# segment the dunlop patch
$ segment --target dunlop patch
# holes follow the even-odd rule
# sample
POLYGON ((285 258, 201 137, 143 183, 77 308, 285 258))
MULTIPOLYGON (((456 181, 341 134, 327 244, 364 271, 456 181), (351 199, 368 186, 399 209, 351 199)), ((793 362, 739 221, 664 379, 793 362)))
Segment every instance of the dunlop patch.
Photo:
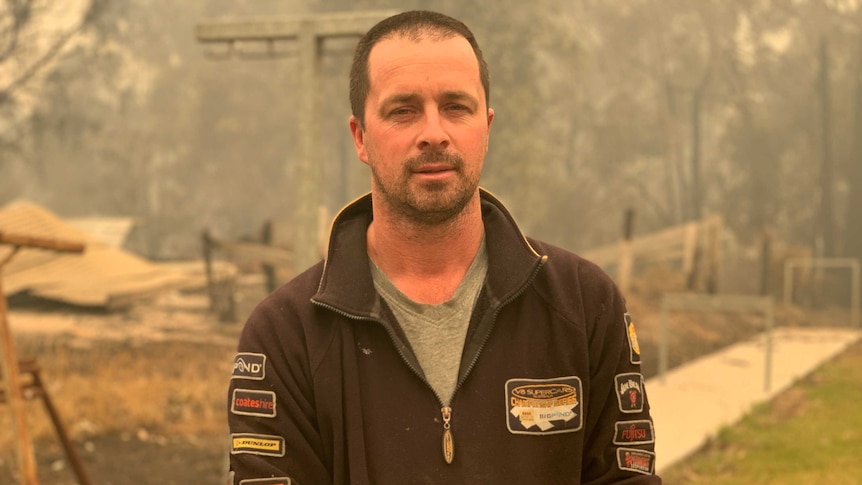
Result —
POLYGON ((278 436, 243 433, 231 434, 231 454, 250 454, 266 456, 283 457, 285 454, 285 438, 278 436))
POLYGON ((263 380, 265 377, 265 371, 266 355, 258 353, 236 353, 232 375, 232 379, 240 379, 263 380))
POLYGON ((617 421, 615 424, 615 435, 613 443, 619 445, 644 444, 655 443, 653 423, 649 420, 634 420, 632 421, 617 421))
POLYGON ((276 394, 272 391, 265 391, 234 388, 231 403, 231 413, 239 415, 258 416, 262 417, 273 418, 276 416, 276 394))
POLYGON ((580 378, 575 376, 547 379, 511 379, 506 382, 505 386, 507 417, 507 429, 514 434, 544 435, 579 431, 583 426, 582 405, 582 384, 580 378))
POLYGON ((617 448, 617 460, 619 469, 650 475, 654 474, 655 458, 655 453, 650 452, 637 449, 623 448, 617 448))
POLYGON ((239 482, 239 485, 291 485, 291 478, 287 477, 275 477, 271 478, 251 479, 246 479, 239 482))
POLYGON ((624 413, 637 413, 643 411, 644 398, 643 389, 643 376, 639 373, 624 373, 615 375, 615 386, 620 410, 624 413))
POLYGON ((626 328, 626 332, 629 344, 630 362, 633 364, 641 364, 641 358, 639 345, 633 321, 629 313, 624 313, 624 320, 626 328))

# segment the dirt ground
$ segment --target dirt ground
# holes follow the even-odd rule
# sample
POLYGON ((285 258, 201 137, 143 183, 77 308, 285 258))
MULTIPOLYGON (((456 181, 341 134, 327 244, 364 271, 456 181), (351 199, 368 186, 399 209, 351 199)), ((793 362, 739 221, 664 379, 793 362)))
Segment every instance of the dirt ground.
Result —
MULTIPOLYGON (((226 481, 227 453, 227 431, 225 423, 226 390, 236 339, 245 317, 265 293, 259 280, 237 287, 237 322, 224 323, 210 311, 206 294, 172 292, 123 312, 82 311, 60 305, 24 300, 11 300, 9 318, 19 355, 35 356, 43 368, 42 375, 93 485, 121 485, 222 484, 226 481)), ((700 314, 675 313, 671 320, 670 363, 672 367, 758 333, 763 330, 763 318, 756 315, 700 314)), ((61 485, 77 483, 60 443, 37 401, 27 405, 41 484, 61 485)), ((627 303, 636 323, 646 378, 656 374, 658 366, 659 313, 652 296, 632 294, 627 303)), ((0 485, 17 485, 16 448, 9 408, 0 405, 0 485)), ((796 308, 777 308, 778 325, 828 325, 846 318, 840 311, 812 313, 796 308)))

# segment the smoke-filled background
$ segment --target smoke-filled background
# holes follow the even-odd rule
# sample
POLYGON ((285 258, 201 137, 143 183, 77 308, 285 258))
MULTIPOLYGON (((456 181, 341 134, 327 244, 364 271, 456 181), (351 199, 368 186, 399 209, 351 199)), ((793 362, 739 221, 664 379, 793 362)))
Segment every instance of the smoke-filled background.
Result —
MULTIPOLYGON (((20 355, 39 357, 48 392, 96 484, 225 483, 227 475, 226 391, 238 334, 253 305, 297 270, 296 244, 314 245, 340 207, 369 189, 370 175, 355 153, 349 133, 348 71, 357 37, 324 39, 317 53, 320 77, 312 90, 305 89, 299 41, 202 43, 198 27, 220 19, 319 18, 330 14, 429 9, 456 16, 472 28, 489 62, 494 121, 482 184, 509 206, 525 233, 582 254, 604 267, 620 286, 637 327, 660 446, 672 446, 700 436, 703 454, 681 461, 666 483, 768 483, 852 483, 860 474, 862 371, 858 270, 862 247, 862 7, 857 0, 400 0, 0 0, 0 282, 10 305, 0 316, 12 328, 20 355), (88 241, 84 255, 26 249, 14 254, 8 234, 88 241), (688 387, 653 384, 666 369, 716 361, 725 366, 696 372, 688 387), (723 413, 746 408, 754 402, 764 402, 737 427, 699 436, 699 429, 735 422, 723 413), (78 229, 84 220, 103 228, 122 227, 107 242, 78 229), (755 351, 744 359, 722 353, 751 343, 755 351), (760 394, 763 379, 774 374, 773 394, 760 394), (815 371, 853 342, 842 358, 815 371), (305 138, 314 119, 320 124, 312 140, 305 138)), ((55 484, 75 483, 51 420, 32 405, 28 408, 40 478, 55 484)), ((16 483, 22 438, 0 388, 0 485, 16 483)), ((9 337, 0 332, 0 354, 12 361, 9 337)), ((679 460, 657 448, 660 466, 679 460)))
MULTIPOLYGON (((473 28, 491 68, 491 104, 496 113, 483 185, 508 203, 525 232, 577 251, 618 239, 625 209, 636 209, 636 232, 645 233, 711 214, 721 214, 735 242, 751 245, 766 230, 787 243, 807 247, 816 255, 862 256, 862 229, 857 211, 862 205, 862 12, 855 0, 580 0, 501 4, 495 1, 426 1, 154 0, 53 2, 36 0, 7 0, 0 4, 0 204, 21 197, 37 202, 64 216, 134 216, 138 222, 128 246, 151 259, 185 259, 199 256, 199 231, 206 226, 221 237, 236 239, 257 234, 265 220, 290 220, 294 204, 291 195, 303 181, 294 177, 302 97, 295 49, 286 44, 267 57, 265 45, 237 45, 230 53, 201 44, 195 37, 196 23, 211 18, 286 16, 375 9, 436 9, 457 17, 473 28)), ((355 156, 348 130, 347 75, 355 39, 324 41, 321 58, 319 161, 324 183, 319 202, 331 213, 368 189, 369 174, 355 156)))

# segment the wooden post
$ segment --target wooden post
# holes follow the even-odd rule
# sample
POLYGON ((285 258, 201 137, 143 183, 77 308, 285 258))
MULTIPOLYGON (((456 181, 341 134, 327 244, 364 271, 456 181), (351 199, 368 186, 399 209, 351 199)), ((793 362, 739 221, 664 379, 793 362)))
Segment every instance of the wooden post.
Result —
POLYGON ((15 349, 14 340, 7 320, 7 305, 5 295, 2 289, 2 268, 17 252, 22 247, 31 247, 64 252, 80 252, 84 251, 84 245, 79 243, 26 236, 0 232, 0 244, 13 245, 13 250, 4 260, 0 261, 0 351, 3 355, 4 382, 7 386, 7 393, 15 424, 16 436, 18 440, 18 461, 24 485, 38 485, 37 470, 32 445, 28 431, 24 406, 24 401, 19 374, 18 358, 15 349))
POLYGON ((6 299, 2 289, 2 273, 0 273, 0 349, 3 355, 3 367, 4 373, 3 380, 6 384, 6 392, 13 416, 18 448, 18 463, 21 475, 23 485, 38 485, 37 472, 32 446, 27 427, 23 396, 20 382, 18 362, 14 346, 14 341, 8 324, 6 299))
POLYGON ((768 231, 764 231, 762 237, 761 264, 761 280, 760 295, 767 296, 770 292, 772 256, 771 243, 771 236, 768 231))
MULTIPOLYGON (((276 267, 268 262, 264 262, 262 265, 262 269, 265 276, 265 281, 267 293, 272 293, 277 287, 277 274, 276 267)), ((263 244, 269 246, 273 245, 273 220, 267 220, 264 224, 262 231, 262 235, 261 239, 263 244)))
POLYGON ((629 291, 631 284, 633 269, 633 254, 632 241, 634 217, 634 209, 627 209, 624 218, 623 237, 620 244, 620 257, 618 265, 618 283, 621 291, 624 295, 629 291))

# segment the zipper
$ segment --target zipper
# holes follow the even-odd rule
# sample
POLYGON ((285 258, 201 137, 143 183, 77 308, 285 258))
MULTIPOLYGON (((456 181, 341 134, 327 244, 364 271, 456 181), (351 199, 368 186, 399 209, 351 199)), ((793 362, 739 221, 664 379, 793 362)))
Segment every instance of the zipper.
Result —
POLYGON ((453 462, 454 454, 454 446, 453 435, 451 431, 451 422, 450 424, 452 408, 448 406, 446 406, 441 409, 443 420, 443 427, 444 431, 442 441, 442 447, 444 458, 447 464, 451 464, 453 462))
MULTIPOLYGON (((444 461, 448 464, 452 464, 454 459, 454 438, 451 428, 452 407, 443 405, 443 401, 421 372, 413 366, 401 350, 398 344, 398 339, 391 327, 381 320, 376 318, 356 315, 346 312, 328 304, 312 299, 312 303, 320 307, 325 308, 346 318, 357 320, 371 321, 383 326, 392 341, 395 345, 395 349, 408 368, 432 391, 441 407, 441 412, 443 423, 442 450, 444 461)), ((497 306, 491 321, 496 321, 498 315, 502 308, 521 296, 536 276, 541 268, 547 260, 547 256, 543 255, 540 262, 536 267, 528 280, 522 286, 520 290, 497 306)), ((463 376, 456 384, 452 394, 453 398, 474 367, 490 336, 490 330, 485 336, 463 376)))
POLYGON ((381 320, 371 317, 360 316, 346 312, 328 304, 312 299, 314 304, 332 311, 337 314, 353 320, 361 320, 374 322, 382 326, 388 334, 402 360, 407 366, 426 386, 433 393, 441 407, 441 412, 443 420, 443 435, 442 439, 443 457, 447 464, 452 464, 454 456, 454 448, 453 435, 451 431, 451 407, 443 405, 443 401, 421 372, 413 366, 401 350, 397 344, 398 339, 391 327, 381 320))

